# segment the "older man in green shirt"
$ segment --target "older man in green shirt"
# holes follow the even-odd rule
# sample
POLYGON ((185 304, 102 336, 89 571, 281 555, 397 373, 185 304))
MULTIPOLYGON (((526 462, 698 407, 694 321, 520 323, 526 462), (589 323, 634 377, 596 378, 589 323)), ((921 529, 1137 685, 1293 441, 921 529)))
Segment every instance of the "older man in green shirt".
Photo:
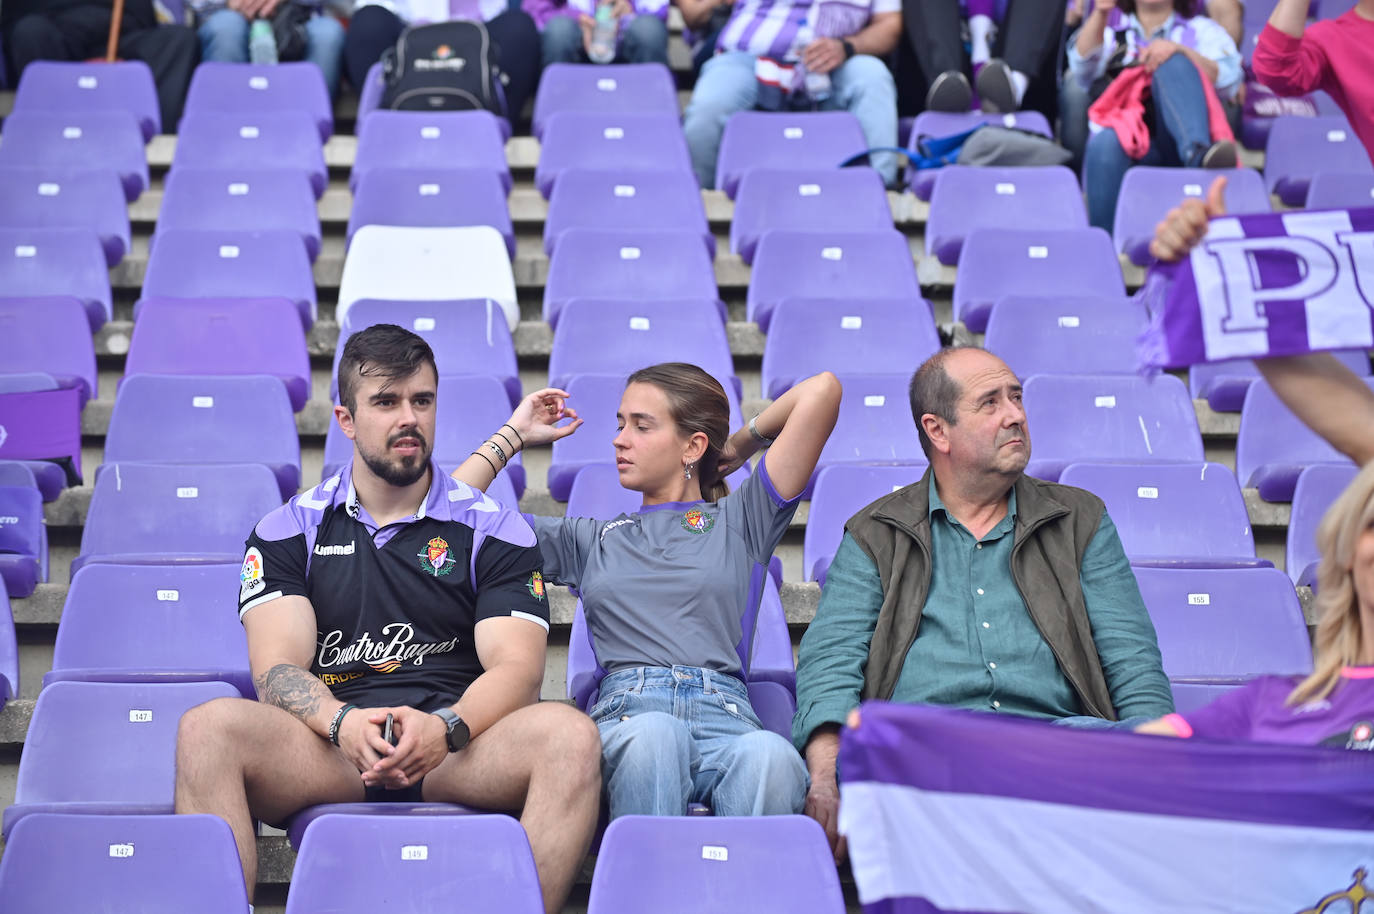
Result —
POLYGON ((805 809, 824 826, 839 857, 844 852, 836 839, 838 727, 862 698, 927 703, 1047 719, 1071 725, 1122 727, 1172 711, 1173 704, 1153 628, 1113 523, 1100 499, 1085 491, 1024 476, 1031 449, 1020 382, 1002 360, 978 347, 944 349, 918 368, 911 385, 912 412, 931 468, 921 480, 874 502, 851 518, 826 580, 817 614, 800 645, 794 742, 806 756, 812 782, 805 809))

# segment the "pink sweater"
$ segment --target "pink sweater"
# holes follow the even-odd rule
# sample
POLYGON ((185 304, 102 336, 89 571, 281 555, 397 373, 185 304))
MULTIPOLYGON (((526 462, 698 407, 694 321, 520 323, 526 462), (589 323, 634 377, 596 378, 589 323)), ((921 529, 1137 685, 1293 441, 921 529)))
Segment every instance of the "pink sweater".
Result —
POLYGON ((1258 39, 1252 62, 1254 72, 1262 83, 1281 95, 1297 95, 1319 89, 1327 92, 1343 110, 1367 151, 1374 160, 1374 22, 1363 18, 1352 9, 1335 19, 1317 22, 1309 26, 1301 38, 1294 38, 1267 24, 1258 39))

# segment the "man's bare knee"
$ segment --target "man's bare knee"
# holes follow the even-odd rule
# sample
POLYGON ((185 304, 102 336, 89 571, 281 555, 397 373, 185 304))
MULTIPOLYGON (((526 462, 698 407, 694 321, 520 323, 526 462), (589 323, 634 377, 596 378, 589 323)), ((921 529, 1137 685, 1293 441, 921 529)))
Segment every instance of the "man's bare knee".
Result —
POLYGON ((202 756, 212 752, 221 752, 234 744, 234 723, 244 715, 244 705, 253 704, 242 698, 218 698, 189 709, 182 715, 178 727, 177 742, 178 754, 188 753, 202 756))
POLYGON ((543 732, 546 736, 544 748, 549 757, 557 763, 561 776, 580 775, 589 780, 599 780, 602 752, 600 735, 595 723, 586 714, 565 705, 549 703, 547 707, 547 718, 543 732))

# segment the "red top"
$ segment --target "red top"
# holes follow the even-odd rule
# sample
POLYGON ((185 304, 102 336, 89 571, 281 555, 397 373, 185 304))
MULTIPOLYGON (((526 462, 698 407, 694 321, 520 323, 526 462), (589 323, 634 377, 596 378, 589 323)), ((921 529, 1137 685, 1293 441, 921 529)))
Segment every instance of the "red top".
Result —
POLYGON ((1319 21, 1309 26, 1301 38, 1294 38, 1267 24, 1258 39, 1251 66, 1261 82, 1283 96, 1297 95, 1320 89, 1326 91, 1343 110, 1367 151, 1374 159, 1374 22, 1359 16, 1354 8, 1334 20, 1319 21))

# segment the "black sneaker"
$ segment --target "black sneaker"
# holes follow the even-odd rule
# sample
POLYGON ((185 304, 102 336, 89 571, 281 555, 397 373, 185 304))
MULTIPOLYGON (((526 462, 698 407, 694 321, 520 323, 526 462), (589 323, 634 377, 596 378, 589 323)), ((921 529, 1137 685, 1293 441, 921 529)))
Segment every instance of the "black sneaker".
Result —
POLYGON ((1002 113, 1011 113, 1019 110, 1011 70, 1005 62, 999 59, 991 59, 981 68, 977 76, 976 86, 983 112, 1002 113))
POLYGON ((1200 168, 1217 170, 1235 168, 1238 162, 1238 152, 1235 142, 1223 140, 1212 144, 1203 155, 1200 164, 1200 168))
POLYGON ((938 75, 928 90, 925 106, 926 110, 943 112, 960 113, 970 110, 972 91, 967 78, 960 71, 950 70, 938 75))

